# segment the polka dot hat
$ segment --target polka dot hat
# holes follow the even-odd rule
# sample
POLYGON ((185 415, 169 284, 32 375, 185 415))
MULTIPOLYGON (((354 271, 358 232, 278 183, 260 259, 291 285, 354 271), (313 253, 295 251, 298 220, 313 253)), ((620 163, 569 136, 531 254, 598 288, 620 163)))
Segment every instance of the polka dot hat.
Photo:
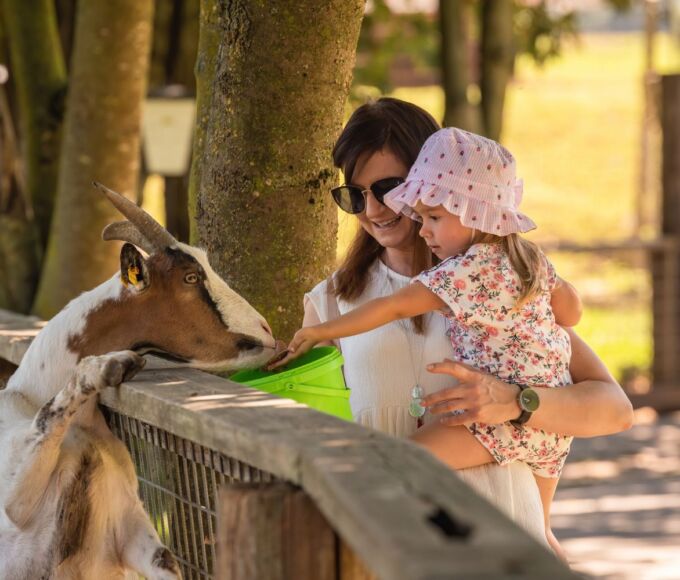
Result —
POLYGON ((527 216, 518 211, 523 189, 522 181, 516 178, 514 157, 503 146, 487 138, 455 128, 446 128, 438 131, 428 138, 421 150, 405 181, 386 195, 384 201, 395 213, 402 213, 415 220, 421 219, 413 209, 418 201, 429 206, 442 205, 447 211, 460 217, 462 225, 487 233, 503 236, 512 233, 525 232, 536 228, 536 224, 527 216))

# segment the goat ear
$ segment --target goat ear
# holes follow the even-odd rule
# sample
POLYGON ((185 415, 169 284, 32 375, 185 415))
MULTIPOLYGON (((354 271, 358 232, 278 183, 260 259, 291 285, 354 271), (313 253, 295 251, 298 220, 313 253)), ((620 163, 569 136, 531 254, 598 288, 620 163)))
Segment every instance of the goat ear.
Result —
POLYGON ((120 256, 121 270, 121 281, 126 287, 131 286, 140 291, 148 287, 150 283, 149 274, 145 259, 135 246, 129 243, 125 243, 122 248, 120 256))

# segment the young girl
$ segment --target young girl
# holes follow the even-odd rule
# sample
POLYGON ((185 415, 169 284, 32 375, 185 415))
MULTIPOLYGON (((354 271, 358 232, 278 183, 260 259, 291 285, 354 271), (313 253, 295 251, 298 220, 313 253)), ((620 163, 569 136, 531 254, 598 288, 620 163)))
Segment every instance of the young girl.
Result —
POLYGON ((394 210, 422 222, 420 234, 442 263, 416 276, 410 285, 388 297, 375 299, 334 320, 299 330, 288 347, 289 355, 271 367, 280 366, 308 351, 317 343, 362 333, 399 319, 409 318, 435 310, 442 312, 450 322, 450 336, 456 359, 520 386, 518 417, 512 424, 491 425, 476 423, 453 427, 436 424, 419 429, 415 437, 455 470, 496 462, 502 465, 516 460, 527 463, 535 475, 543 503, 548 541, 560 555, 561 551, 549 528, 549 509, 572 438, 523 426, 538 403, 536 391, 527 388, 533 386, 562 386, 572 382, 569 374, 570 344, 567 333, 559 326, 574 326, 580 318, 581 303, 574 289, 556 275, 552 265, 534 244, 517 235, 535 228, 535 224, 518 210, 523 185, 515 176, 515 160, 504 147, 486 138, 454 128, 438 130, 425 143, 405 182, 386 194, 385 203, 394 210))

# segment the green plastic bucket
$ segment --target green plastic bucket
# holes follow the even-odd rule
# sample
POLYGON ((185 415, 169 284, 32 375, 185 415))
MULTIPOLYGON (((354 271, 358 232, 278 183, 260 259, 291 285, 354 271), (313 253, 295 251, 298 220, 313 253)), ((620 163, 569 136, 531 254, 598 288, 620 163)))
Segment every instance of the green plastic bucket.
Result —
POLYGON ((349 421, 353 420, 349 401, 350 391, 346 388, 341 368, 344 360, 337 348, 329 346, 315 348, 288 364, 282 372, 271 372, 258 369, 240 371, 230 376, 230 380, 248 385, 271 394, 291 399, 309 406, 319 411, 327 413, 349 421))

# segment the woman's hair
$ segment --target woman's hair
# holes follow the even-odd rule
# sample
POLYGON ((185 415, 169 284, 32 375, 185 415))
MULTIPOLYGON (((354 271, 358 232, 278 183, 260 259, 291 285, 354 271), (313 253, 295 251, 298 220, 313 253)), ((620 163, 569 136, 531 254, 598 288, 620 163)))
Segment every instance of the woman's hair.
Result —
POLYGON ((508 256, 512 267, 519 277, 521 284, 520 293, 515 307, 517 308, 540 293, 544 284, 547 275, 545 262, 537 245, 516 233, 512 233, 505 236, 497 236, 493 234, 475 231, 471 243, 493 243, 500 244, 508 256))
MULTIPOLYGON (((364 104, 355 110, 338 139, 333 150, 334 165, 342 169, 347 183, 351 183, 358 159, 363 155, 369 155, 382 150, 390 150, 408 169, 414 163, 424 142, 440 128, 432 116, 420 107, 398 99, 385 97, 364 104)), ((368 282, 370 266, 384 253, 384 248, 361 227, 350 245, 336 276, 335 284, 337 296, 347 300, 357 299, 364 291, 368 282)), ((424 241, 418 234, 418 227, 415 222, 412 230, 414 251, 413 260, 414 273, 424 270, 433 264, 432 254, 424 241)), ((413 321, 418 332, 423 330, 423 317, 415 317, 413 321)))

